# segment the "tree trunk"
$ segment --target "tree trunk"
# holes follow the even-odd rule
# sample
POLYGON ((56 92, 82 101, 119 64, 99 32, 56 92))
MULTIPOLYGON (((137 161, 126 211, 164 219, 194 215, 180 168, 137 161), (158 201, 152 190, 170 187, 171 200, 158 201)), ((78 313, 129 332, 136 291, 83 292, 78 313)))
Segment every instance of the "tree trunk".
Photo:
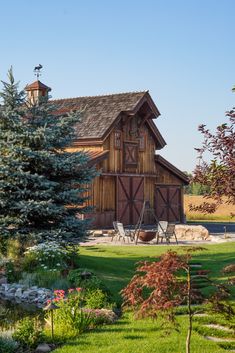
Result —
POLYGON ((191 340, 192 326, 192 317, 190 314, 189 318, 189 322, 188 331, 186 342, 186 353, 190 353, 191 340))
POLYGON ((186 340, 186 353, 190 353, 191 341, 192 325, 192 321, 193 315, 191 309, 191 282, 190 267, 188 267, 187 274, 187 283, 188 287, 187 296, 188 316, 188 332, 186 340))

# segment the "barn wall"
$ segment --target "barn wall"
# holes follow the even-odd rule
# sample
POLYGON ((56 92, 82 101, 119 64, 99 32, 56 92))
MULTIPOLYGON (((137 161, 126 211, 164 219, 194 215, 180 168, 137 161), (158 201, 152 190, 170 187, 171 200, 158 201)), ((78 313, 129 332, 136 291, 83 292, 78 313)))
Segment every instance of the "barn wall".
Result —
POLYGON ((180 185, 184 185, 183 181, 180 179, 167 169, 160 165, 161 164, 156 163, 157 175, 157 183, 168 184, 180 185))
POLYGON ((124 163, 124 149, 123 144, 126 142, 134 142, 139 144, 139 142, 137 130, 138 116, 133 117, 135 118, 128 119, 124 125, 119 124, 114 129, 105 141, 103 146, 104 150, 109 150, 109 159, 103 162, 103 172, 120 173, 152 174, 155 174, 156 170, 154 159, 156 144, 149 130, 145 124, 141 128, 141 133, 143 133, 145 137, 145 147, 144 151, 139 151, 138 156, 138 163, 136 167, 126 167, 124 163), (122 137, 121 136, 122 144, 121 149, 115 148, 115 131, 117 130, 121 131, 122 137))

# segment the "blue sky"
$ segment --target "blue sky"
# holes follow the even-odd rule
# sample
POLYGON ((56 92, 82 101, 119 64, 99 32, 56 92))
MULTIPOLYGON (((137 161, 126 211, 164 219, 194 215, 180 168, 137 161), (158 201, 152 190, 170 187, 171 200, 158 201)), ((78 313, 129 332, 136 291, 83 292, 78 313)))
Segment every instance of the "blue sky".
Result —
POLYGON ((208 0, 141 0, 82 0, 42 0, 37 2, 26 0, 9 0, 0 2, 0 79, 6 80, 6 71, 13 65, 15 76, 21 83, 21 87, 34 81, 33 68, 39 63, 44 66, 41 81, 52 87, 52 98, 62 98, 130 91, 149 90, 161 114, 156 123, 168 145, 159 153, 182 170, 192 171, 196 163, 196 154, 193 147, 199 147, 202 139, 196 127, 203 122, 213 129, 225 120, 224 112, 234 105, 235 96, 230 90, 235 83, 234 66, 235 49, 234 42, 234 26, 235 0, 216 1, 208 0))

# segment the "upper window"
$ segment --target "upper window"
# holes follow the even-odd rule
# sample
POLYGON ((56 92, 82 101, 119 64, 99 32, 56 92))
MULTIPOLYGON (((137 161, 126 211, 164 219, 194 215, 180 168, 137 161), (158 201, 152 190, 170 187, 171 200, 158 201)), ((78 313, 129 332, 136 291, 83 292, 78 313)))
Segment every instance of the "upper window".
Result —
POLYGON ((130 166, 137 166, 138 162, 138 144, 133 142, 126 142, 125 145, 124 155, 124 159, 125 165, 130 166))
POLYGON ((122 143, 121 138, 122 134, 121 136, 121 132, 120 130, 116 130, 114 133, 114 145, 116 149, 121 149, 122 147, 122 143))
POLYGON ((145 151, 146 140, 146 136, 144 132, 140 132, 139 135, 139 151, 145 151))

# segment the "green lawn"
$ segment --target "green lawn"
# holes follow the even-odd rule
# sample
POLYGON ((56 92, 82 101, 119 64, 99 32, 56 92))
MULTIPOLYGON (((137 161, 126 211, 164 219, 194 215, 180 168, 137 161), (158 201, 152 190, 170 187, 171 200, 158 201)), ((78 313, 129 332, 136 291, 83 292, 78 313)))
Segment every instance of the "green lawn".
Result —
MULTIPOLYGON (((159 323, 154 322, 150 320, 136 320, 129 314, 125 314, 115 325, 105 326, 91 332, 83 334, 55 351, 55 353, 76 353, 80 352, 95 353, 107 353, 111 352, 132 353, 165 353, 169 352, 176 353, 183 353, 185 350, 186 324, 185 326, 186 317, 182 315, 178 319, 181 326, 180 333, 175 332, 170 335, 166 335, 162 330, 159 323)), ((102 246, 80 247, 80 266, 93 270, 98 275, 103 279, 117 302, 121 302, 119 292, 128 282, 134 273, 136 262, 145 259, 149 259, 166 251, 170 247, 162 246, 148 246, 102 246)), ((207 245, 205 250, 194 255, 193 261, 202 263, 204 269, 208 269, 212 271, 210 277, 217 281, 221 281, 225 279, 224 275, 219 271, 227 264, 234 262, 235 256, 235 243, 225 243, 217 245, 207 245)), ((192 339, 192 353, 220 353, 229 351, 221 348, 218 343, 205 340, 202 335, 203 329, 200 325, 200 319, 197 319, 192 339)), ((173 245, 171 249, 182 251, 183 247, 173 245)), ((210 321, 216 323, 216 319, 210 318, 210 321)), ((235 347, 232 342, 231 348, 235 349, 235 347)), ((217 334, 211 331, 212 336, 217 334)), ((231 334, 227 336, 231 338, 231 334)))

